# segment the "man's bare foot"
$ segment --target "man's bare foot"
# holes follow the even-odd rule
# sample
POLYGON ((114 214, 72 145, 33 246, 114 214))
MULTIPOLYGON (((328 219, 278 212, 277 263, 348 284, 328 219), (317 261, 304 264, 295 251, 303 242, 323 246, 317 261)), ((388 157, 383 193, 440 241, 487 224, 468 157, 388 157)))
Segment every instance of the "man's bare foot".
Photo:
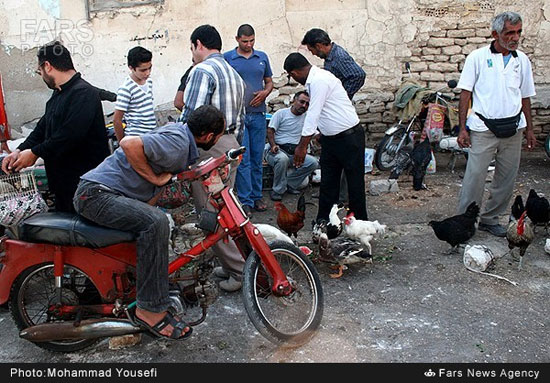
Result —
MULTIPOLYGON (((147 311, 136 307, 136 317, 147 324, 152 328, 159 324, 162 320, 166 318, 167 311, 162 312, 158 313, 147 311)), ((158 332, 162 335, 170 338, 174 330, 173 324, 168 324, 158 332)), ((191 327, 185 326, 183 330, 182 334, 185 334, 191 331, 191 327)), ((178 321, 181 321, 181 318, 174 316, 173 318, 178 321)), ((179 337, 183 337, 186 335, 182 335, 179 337)))

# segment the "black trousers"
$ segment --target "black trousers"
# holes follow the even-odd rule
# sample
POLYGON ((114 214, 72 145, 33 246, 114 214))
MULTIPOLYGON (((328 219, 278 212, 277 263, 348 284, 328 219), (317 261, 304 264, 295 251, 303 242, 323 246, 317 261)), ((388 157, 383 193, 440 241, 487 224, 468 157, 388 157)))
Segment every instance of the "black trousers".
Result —
POLYGON ((366 220, 368 219, 366 204, 364 173, 365 137, 363 129, 359 126, 353 128, 352 134, 348 134, 332 136, 321 136, 321 155, 320 159, 321 177, 319 204, 317 219, 324 219, 328 220, 329 214, 333 204, 338 203, 340 186, 340 178, 343 169, 348 183, 349 207, 357 219, 366 220))

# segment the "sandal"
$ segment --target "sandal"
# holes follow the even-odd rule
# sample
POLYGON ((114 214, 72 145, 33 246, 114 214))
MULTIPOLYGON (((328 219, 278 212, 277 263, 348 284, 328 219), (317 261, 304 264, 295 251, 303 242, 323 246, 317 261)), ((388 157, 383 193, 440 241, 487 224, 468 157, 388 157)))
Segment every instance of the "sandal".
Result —
POLYGON ((260 200, 256 200, 254 203, 254 209, 257 211, 262 212, 267 210, 267 206, 263 200, 261 198, 260 200))
POLYGON ((166 315, 158 322, 153 326, 150 325, 143 320, 138 317, 134 314, 133 320, 141 327, 150 332, 158 337, 173 340, 182 340, 189 337, 193 330, 187 323, 180 319, 178 319, 169 311, 167 311, 166 315), (170 324, 173 328, 171 335, 165 335, 160 332, 170 324), (190 328, 188 332, 184 333, 184 329, 187 327, 190 328))

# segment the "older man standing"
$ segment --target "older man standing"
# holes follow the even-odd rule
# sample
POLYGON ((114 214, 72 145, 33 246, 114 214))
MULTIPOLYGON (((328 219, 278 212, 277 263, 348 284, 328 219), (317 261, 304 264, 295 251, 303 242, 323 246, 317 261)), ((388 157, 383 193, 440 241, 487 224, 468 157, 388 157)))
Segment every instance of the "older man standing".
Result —
POLYGON ((349 187, 349 207, 357 219, 367 220, 364 172, 365 138, 364 132, 360 125, 358 116, 340 81, 331 73, 310 64, 306 58, 300 53, 292 53, 285 59, 284 66, 285 71, 295 80, 306 87, 311 99, 310 106, 305 119, 301 139, 294 153, 294 164, 298 167, 303 165, 308 145, 317 129, 321 132, 321 153, 320 162, 322 175, 320 189, 319 207, 317 216, 317 220, 328 219, 329 213, 332 206, 338 199, 342 170, 344 171, 349 187))
MULTIPOLYGON (((218 157, 230 149, 239 147, 244 133, 244 92, 245 84, 239 75, 225 60, 221 53, 222 43, 221 37, 216 29, 210 25, 203 25, 196 28, 191 34, 191 49, 195 65, 189 74, 184 94, 184 104, 182 113, 179 120, 183 123, 187 121, 192 111, 202 105, 212 105, 218 108, 224 115, 226 123, 225 133, 213 147, 208 150, 199 150, 199 161, 212 157, 218 157)), ((223 267, 215 269, 216 275, 225 279, 220 284, 220 288, 226 291, 236 291, 240 289, 242 272, 244 261, 234 242, 230 240, 227 244, 223 243, 216 244, 213 249, 223 267)), ((213 207, 207 203, 208 199, 199 181, 191 184, 195 208, 199 211, 204 208, 215 211, 213 207)), ((230 178, 231 186, 235 183, 236 170, 233 170, 230 178)))
POLYGON ((459 103, 459 120, 460 130, 458 142, 461 147, 470 147, 467 167, 460 193, 458 209, 460 213, 464 212, 468 204, 475 200, 481 206, 488 167, 496 152, 495 176, 489 190, 490 196, 481 214, 479 229, 500 237, 506 236, 506 228, 498 223, 499 216, 507 210, 509 201, 512 196, 516 177, 519 167, 523 132, 525 131, 528 148, 534 148, 536 141, 533 132, 530 99, 535 93, 531 64, 527 56, 517 49, 522 31, 522 20, 520 15, 514 12, 505 12, 496 16, 492 23, 492 36, 494 40, 490 45, 473 51, 467 58, 458 85, 462 90, 459 103), (473 113, 467 118, 469 105, 473 95, 473 113))
POLYGON ((239 199, 249 216, 252 208, 258 211, 264 211, 268 208, 262 198, 262 171, 263 153, 266 136, 266 110, 265 99, 273 90, 272 73, 268 57, 264 52, 254 49, 255 39, 255 30, 248 24, 243 24, 238 29, 236 38, 238 46, 234 49, 225 53, 224 56, 227 61, 239 74, 243 79, 246 85, 245 98, 246 113, 244 134, 241 142, 247 149, 237 170, 236 186, 239 199))

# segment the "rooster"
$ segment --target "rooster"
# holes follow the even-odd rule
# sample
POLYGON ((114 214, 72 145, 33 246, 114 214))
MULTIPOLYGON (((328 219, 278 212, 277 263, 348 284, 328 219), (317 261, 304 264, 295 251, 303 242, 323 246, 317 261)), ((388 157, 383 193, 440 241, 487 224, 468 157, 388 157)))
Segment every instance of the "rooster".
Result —
POLYGON ((544 224, 545 226, 546 232, 548 232, 548 227, 550 219, 550 204, 548 200, 544 197, 538 195, 534 189, 531 189, 525 204, 526 213, 529 218, 535 226, 539 224, 544 224))
POLYGON ((354 217, 354 213, 350 212, 344 219, 344 233, 350 238, 358 241, 365 246, 368 253, 372 255, 372 248, 370 242, 374 239, 379 238, 385 234, 386 225, 381 224, 377 221, 370 221, 358 220, 354 217))
POLYGON ((302 229, 304 225, 306 205, 304 194, 302 193, 298 199, 297 206, 297 210, 294 212, 290 212, 286 206, 281 202, 275 202, 274 206, 278 213, 276 222, 280 229, 286 233, 291 238, 293 234, 297 239, 297 232, 302 229))
POLYGON ((340 235, 343 229, 342 221, 338 215, 339 212, 343 209, 343 205, 334 204, 329 214, 329 221, 323 220, 318 221, 320 222, 313 221, 312 224, 313 228, 312 233, 313 242, 318 242, 318 238, 321 232, 327 233, 328 239, 333 239, 340 235))
POLYGON ((340 237, 330 240, 325 232, 320 234, 318 241, 319 255, 319 261, 334 264, 339 271, 335 274, 330 274, 330 278, 338 278, 342 276, 346 265, 363 262, 366 263, 372 263, 372 257, 370 252, 365 249, 365 246, 357 241, 344 237, 340 237))
POLYGON ((424 140, 415 145, 410 155, 412 164, 413 184, 413 188, 417 191, 423 189, 427 189, 423 181, 426 173, 427 168, 431 160, 432 155, 430 142, 427 136, 424 140))
POLYGON ((534 239, 534 233, 533 226, 529 221, 526 208, 523 212, 521 212, 523 204, 521 196, 517 196, 513 205, 512 206, 512 213, 510 217, 510 221, 507 229, 506 238, 508 242, 508 246, 511 252, 516 247, 520 248, 519 252, 520 258, 518 269, 522 270, 523 257, 528 247, 534 239))
POLYGON ((447 218, 441 221, 431 221, 427 224, 431 226, 437 238, 448 243, 452 246, 451 252, 455 251, 459 245, 464 243, 474 236, 476 229, 475 225, 479 214, 480 208, 474 200, 467 208, 465 213, 447 218))

